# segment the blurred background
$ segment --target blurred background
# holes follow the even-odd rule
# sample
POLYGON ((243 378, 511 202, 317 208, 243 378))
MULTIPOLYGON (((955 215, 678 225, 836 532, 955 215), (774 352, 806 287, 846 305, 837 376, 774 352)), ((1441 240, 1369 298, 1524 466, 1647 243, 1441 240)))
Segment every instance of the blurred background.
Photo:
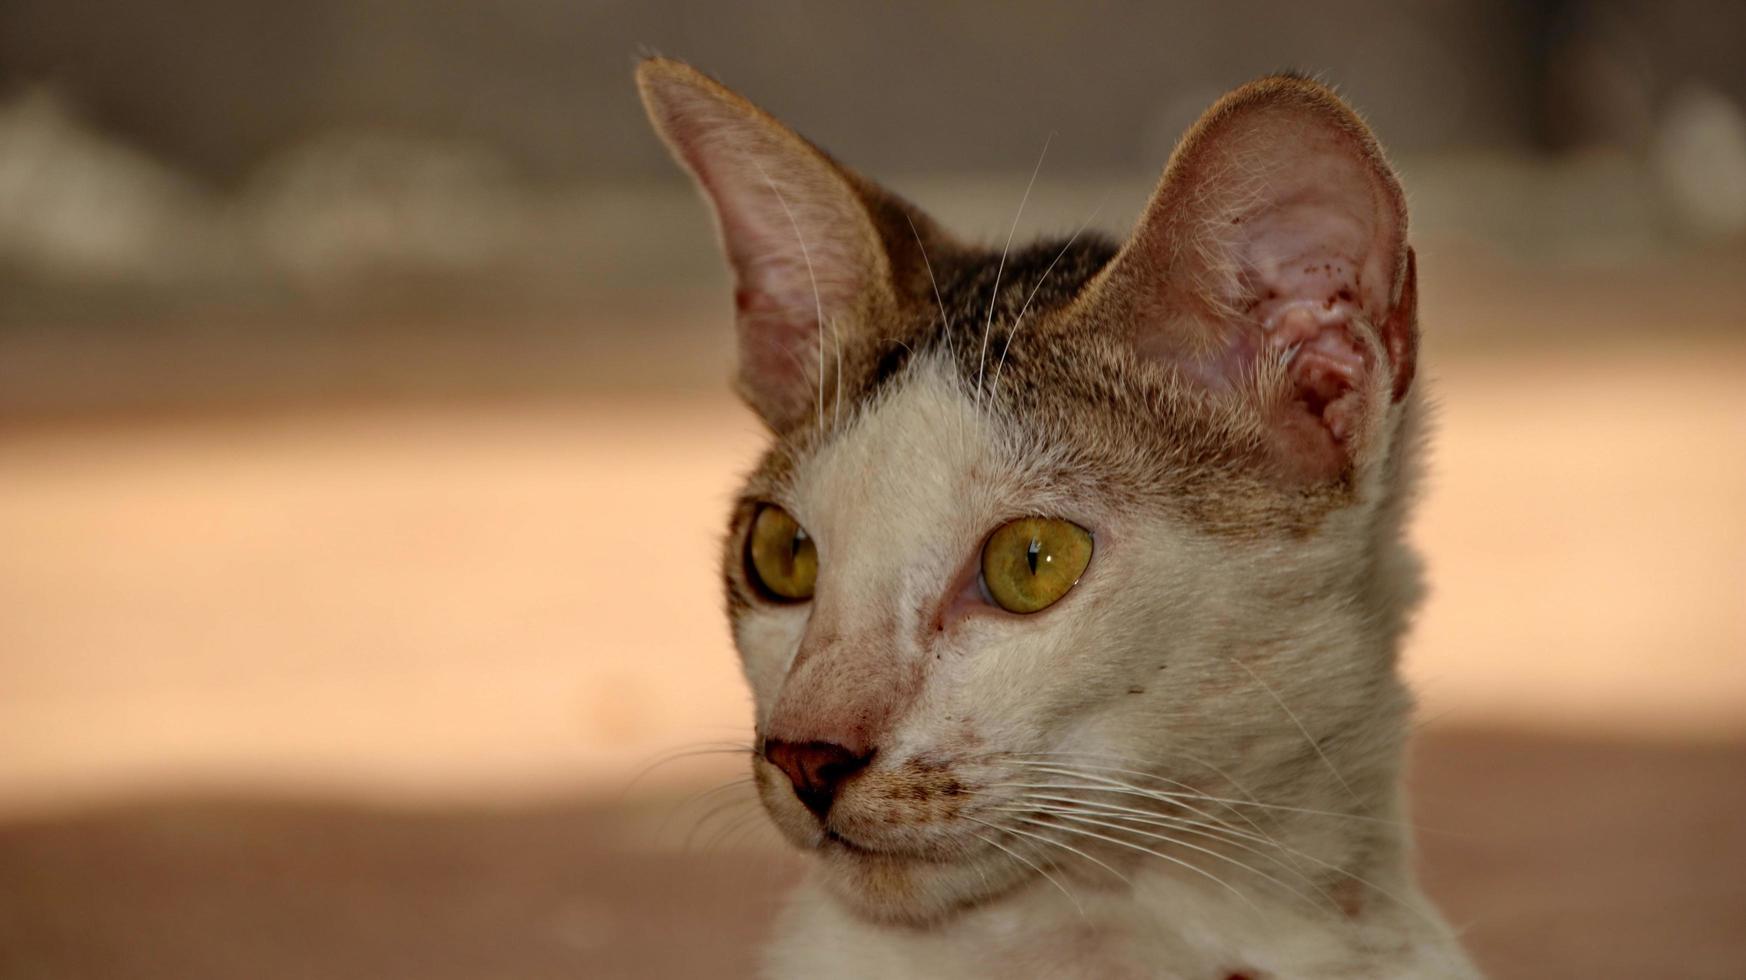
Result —
POLYGON ((1411 778, 1427 884, 1495 977, 1746 977, 1746 56, 1746 5, 1697 2, 1154 3, 906 2, 857 7, 780 2, 189 0, 175 4, 0 3, 0 977, 745 977, 795 866, 735 788, 749 716, 715 586, 716 540, 732 486, 761 444, 757 423, 729 397, 730 304, 707 213, 645 126, 630 79, 639 52, 691 59, 966 234, 1000 240, 1049 136, 1054 135, 1018 234, 1130 225, 1182 128, 1227 87, 1281 67, 1308 70, 1337 85, 1371 119, 1405 176, 1420 259, 1426 376, 1441 406, 1432 475, 1416 527, 1434 586, 1405 658, 1424 705, 1411 778))

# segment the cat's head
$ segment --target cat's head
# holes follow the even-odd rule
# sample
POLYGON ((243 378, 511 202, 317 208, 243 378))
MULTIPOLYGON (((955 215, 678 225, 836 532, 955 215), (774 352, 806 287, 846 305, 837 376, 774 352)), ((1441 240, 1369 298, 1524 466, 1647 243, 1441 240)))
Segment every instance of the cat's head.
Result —
POLYGON ((1005 250, 966 244, 715 81, 676 61, 647 60, 637 78, 655 126, 711 202, 736 285, 740 392, 771 430, 771 447, 746 482, 729 527, 724 568, 733 631, 756 702, 755 778, 773 821, 794 844, 816 851, 827 887, 868 916, 922 922, 994 896, 1068 858, 1059 841, 1113 862, 1123 850, 1050 810, 1091 799, 1089 814, 1182 812, 1162 788, 1344 809, 1391 793, 1403 697, 1394 676, 1393 647, 1417 589, 1414 565, 1398 541, 1415 414, 1416 299, 1402 190, 1366 126, 1327 88, 1299 77, 1266 77, 1220 99, 1180 143, 1134 233, 1122 244, 1089 234, 1005 250))

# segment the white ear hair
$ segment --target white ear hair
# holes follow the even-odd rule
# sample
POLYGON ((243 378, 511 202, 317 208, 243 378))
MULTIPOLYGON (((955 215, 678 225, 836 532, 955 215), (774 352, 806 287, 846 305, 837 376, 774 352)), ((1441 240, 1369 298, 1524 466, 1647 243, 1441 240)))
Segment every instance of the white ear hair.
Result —
POLYGON ((889 293, 889 262, 854 178, 818 149, 737 94, 685 64, 653 58, 640 64, 636 78, 651 121, 681 164, 691 173, 714 209, 722 246, 735 276, 740 388, 750 403, 777 430, 813 413, 825 372, 824 333, 859 317, 889 293))

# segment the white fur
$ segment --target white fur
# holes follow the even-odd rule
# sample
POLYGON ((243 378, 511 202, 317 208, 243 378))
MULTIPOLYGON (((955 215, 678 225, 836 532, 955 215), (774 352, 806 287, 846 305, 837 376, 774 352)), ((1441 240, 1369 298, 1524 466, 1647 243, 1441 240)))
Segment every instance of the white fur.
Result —
MULTIPOLYGON (((826 630, 839 641, 816 656, 881 657, 924 678, 864 775, 846 784, 829 816, 831 828, 866 848, 909 856, 878 858, 832 845, 768 762, 756 762, 766 804, 783 833, 818 856, 809 880, 788 905, 768 961, 768 977, 1228 977, 1467 977, 1476 975, 1412 879, 1396 771, 1407 700, 1393 673, 1403 591, 1417 589, 1412 560, 1394 540, 1376 541, 1382 464, 1361 472, 1361 504, 1334 514, 1306 541, 1224 540, 1154 514, 1125 513, 1098 499, 1069 499, 1046 479, 1057 459, 968 393, 939 362, 924 361, 892 395, 868 407, 796 472, 782 503, 814 536, 821 564, 811 604, 754 607, 739 617, 736 633, 762 732, 779 710, 790 665, 810 635, 826 630), (1088 824, 1083 828, 1159 850, 1159 856, 1082 835, 1060 837, 1081 854, 1005 834, 1009 854, 988 844, 993 824, 1050 833, 1015 821, 1016 783, 1097 786, 1091 775, 1064 776, 1039 769, 1050 761, 1142 771, 1153 778, 1104 774, 1150 789, 1174 780, 1216 787, 1215 796, 1252 791, 1265 807, 1200 803, 1203 811, 1271 839, 1226 852, 1266 875, 1193 850, 1212 841, 1178 830, 1174 846, 1088 824), (960 570, 999 522, 1033 513, 1070 519, 1095 532, 1097 552, 1080 584, 1055 606, 1028 618, 970 612, 936 633, 924 628, 960 570), (963 787, 962 809, 934 819, 900 792, 906 763, 946 766, 963 787), (1342 914, 1329 890, 1343 883, 1363 894, 1359 912, 1342 914), (1016 760, 1005 753, 1080 753, 1016 760)), ((1094 800, 1147 809, 1145 797, 1090 794, 1094 800)), ((1388 439, 1379 417, 1367 438, 1388 439)))

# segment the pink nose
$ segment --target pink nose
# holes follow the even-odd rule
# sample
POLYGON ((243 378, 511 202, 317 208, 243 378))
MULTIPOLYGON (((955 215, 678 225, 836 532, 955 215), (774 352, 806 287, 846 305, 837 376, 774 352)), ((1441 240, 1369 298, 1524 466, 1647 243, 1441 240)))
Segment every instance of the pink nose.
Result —
POLYGON ((796 742, 773 740, 765 744, 764 757, 787 775, 799 800, 821 820, 825 818, 841 785, 864 768, 872 757, 872 752, 857 755, 848 748, 834 743, 818 741, 796 742))

